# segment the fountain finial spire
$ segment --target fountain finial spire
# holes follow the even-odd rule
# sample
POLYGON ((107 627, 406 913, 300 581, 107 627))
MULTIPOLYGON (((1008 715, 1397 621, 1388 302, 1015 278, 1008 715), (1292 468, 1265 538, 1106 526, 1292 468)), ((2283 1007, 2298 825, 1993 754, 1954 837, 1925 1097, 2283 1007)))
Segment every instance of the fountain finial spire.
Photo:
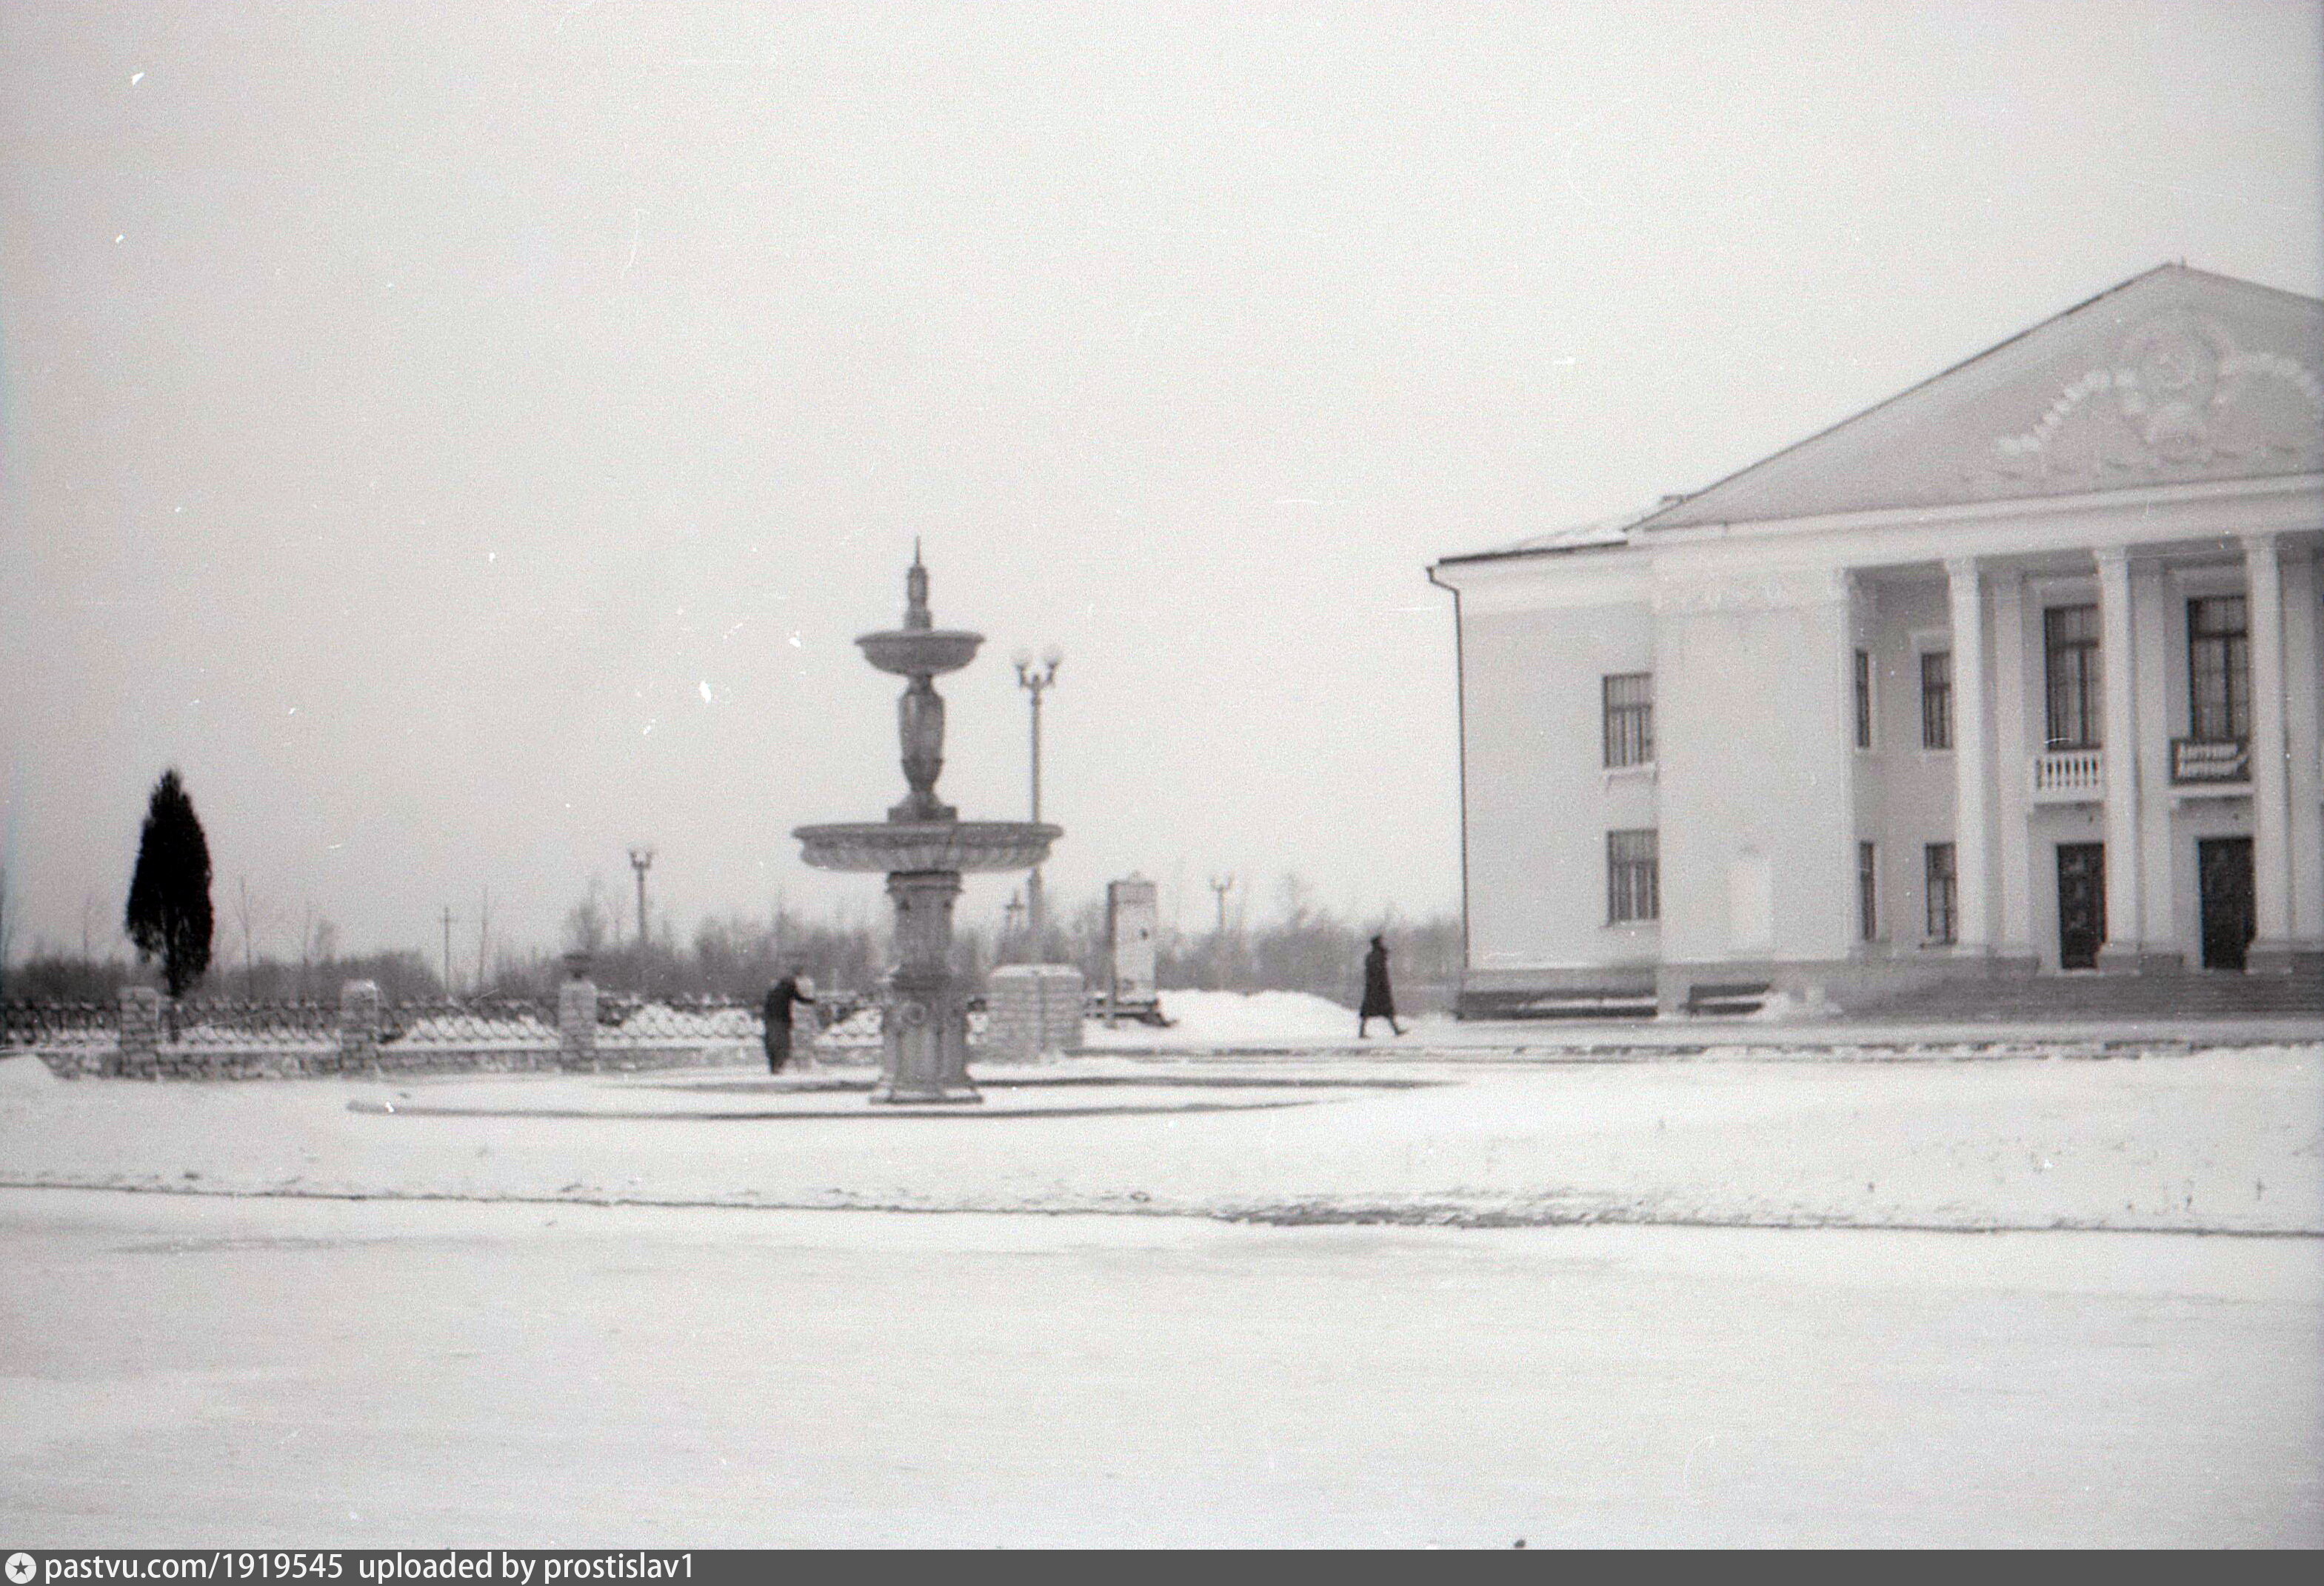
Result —
POLYGON ((927 631, 933 629, 933 620, 928 603, 928 575, 921 560, 919 538, 916 535, 914 560, 908 573, 908 605, 904 619, 904 628, 908 631, 927 631))

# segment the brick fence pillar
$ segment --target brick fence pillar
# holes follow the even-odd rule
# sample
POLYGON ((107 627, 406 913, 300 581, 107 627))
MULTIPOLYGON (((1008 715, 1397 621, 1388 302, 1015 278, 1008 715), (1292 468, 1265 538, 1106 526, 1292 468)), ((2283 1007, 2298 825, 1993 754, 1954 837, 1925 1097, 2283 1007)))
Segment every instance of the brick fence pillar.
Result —
POLYGON ((1084 1038, 1084 981, 1079 970, 1069 965, 1039 965, 1040 994, 1039 1044, 1043 1056, 1056 1055, 1079 1048, 1084 1038))
POLYGON ((343 984, 337 1034, 338 1061, 341 1073, 374 1072, 378 1068, 379 1040, 383 1020, 383 996, 375 982, 357 979, 343 984))
MULTIPOLYGON (((792 1041, 788 1068, 792 1071, 815 1071, 821 1068, 820 1054, 823 1047, 822 1005, 794 1004, 791 1015, 792 1041)), ((757 1053, 745 1053, 753 1057, 757 1053)))
POLYGON ((595 1070, 596 1058, 597 990, 591 980, 576 976, 559 984, 558 1000, 558 1020, 560 1065, 572 1070, 595 1070))
POLYGON ((114 1071, 124 1076, 158 1078, 162 1008, 162 993, 152 987, 126 987, 120 991, 118 1050, 114 1071))
POLYGON ((1082 1039, 1084 980, 1077 969, 1064 965, 1009 965, 992 971, 987 983, 987 1019, 983 1044, 988 1054, 998 1061, 1031 1062, 1078 1047, 1082 1039))
POLYGON ((997 1061, 1030 1062, 1038 1056, 1039 985, 1030 965, 1009 965, 994 969, 988 977, 986 990, 986 1016, 982 1041, 985 1053, 997 1061))

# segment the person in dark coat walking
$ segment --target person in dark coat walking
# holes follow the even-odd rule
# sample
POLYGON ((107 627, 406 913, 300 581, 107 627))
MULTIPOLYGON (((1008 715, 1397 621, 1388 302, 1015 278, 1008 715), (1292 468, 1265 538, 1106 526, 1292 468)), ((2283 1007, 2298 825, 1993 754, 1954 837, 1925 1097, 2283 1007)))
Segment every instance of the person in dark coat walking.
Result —
POLYGON ((763 1004, 764 1046, 771 1074, 780 1074, 790 1059, 793 1007, 801 1002, 815 1006, 812 979, 795 969, 770 989, 763 1004))
POLYGON ((1400 1037, 1403 1032, 1397 1022, 1388 966, 1388 954, 1382 936, 1376 935, 1371 939, 1370 949, 1364 961, 1364 987, 1360 1014, 1359 1038, 1368 1038, 1368 1022, 1374 1017, 1386 1018, 1395 1036, 1400 1037))

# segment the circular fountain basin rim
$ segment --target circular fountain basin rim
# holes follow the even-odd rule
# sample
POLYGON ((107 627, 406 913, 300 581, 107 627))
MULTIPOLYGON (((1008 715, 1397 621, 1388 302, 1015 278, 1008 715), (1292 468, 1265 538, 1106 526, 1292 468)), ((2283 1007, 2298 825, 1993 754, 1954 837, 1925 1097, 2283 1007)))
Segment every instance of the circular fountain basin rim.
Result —
POLYGON ((827 823, 795 828, 792 835, 805 846, 804 861, 815 868, 869 873, 1026 870, 1042 862, 1063 828, 1044 823, 987 821, 913 822, 827 823))

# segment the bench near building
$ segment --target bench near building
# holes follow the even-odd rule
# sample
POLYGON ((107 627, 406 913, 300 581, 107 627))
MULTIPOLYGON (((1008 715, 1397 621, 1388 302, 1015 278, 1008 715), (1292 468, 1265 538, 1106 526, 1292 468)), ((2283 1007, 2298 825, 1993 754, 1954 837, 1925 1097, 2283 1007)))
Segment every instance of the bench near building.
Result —
POLYGON ((2324 302, 2172 264, 2145 273, 1777 456, 1646 513, 1439 561, 1429 576, 1454 595, 1460 671, 1467 1016, 1538 1013, 1652 992, 1664 1007, 1717 1004, 1763 986, 1850 1007, 1944 974, 2195 969, 2324 976, 2324 768, 2319 768, 2319 540, 2324 540, 2324 302))

